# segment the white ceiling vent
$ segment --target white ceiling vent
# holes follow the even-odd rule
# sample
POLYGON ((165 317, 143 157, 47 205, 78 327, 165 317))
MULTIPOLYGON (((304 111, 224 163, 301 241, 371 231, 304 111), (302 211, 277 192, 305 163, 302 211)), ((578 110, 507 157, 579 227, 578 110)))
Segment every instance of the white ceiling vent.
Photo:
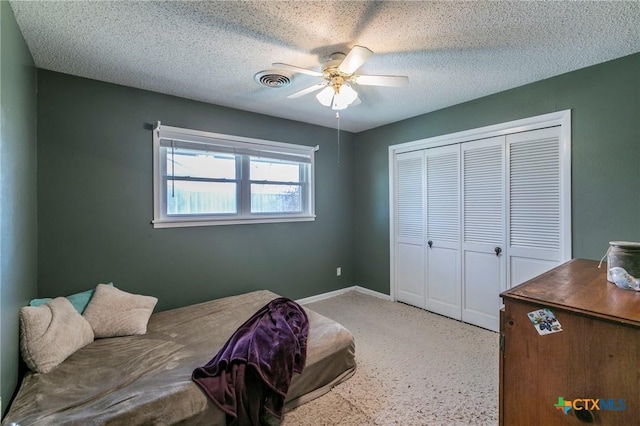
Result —
POLYGON ((291 75, 285 72, 277 70, 265 70, 255 74, 254 79, 257 83, 265 87, 274 88, 279 88, 289 86, 291 83, 291 75))

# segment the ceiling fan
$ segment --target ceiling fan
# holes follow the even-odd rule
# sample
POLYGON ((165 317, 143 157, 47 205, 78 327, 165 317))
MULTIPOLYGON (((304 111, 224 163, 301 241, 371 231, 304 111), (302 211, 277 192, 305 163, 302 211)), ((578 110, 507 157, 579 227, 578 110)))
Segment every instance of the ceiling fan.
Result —
POLYGON ((354 74, 374 53, 366 47, 355 45, 347 55, 340 53, 331 54, 329 61, 324 64, 321 72, 282 63, 274 63, 273 66, 295 72, 322 78, 324 81, 292 94, 286 97, 292 99, 323 89, 315 96, 322 105, 330 107, 334 110, 341 110, 346 108, 350 105, 354 106, 360 103, 357 91, 351 86, 358 85, 387 86, 396 87, 405 86, 408 82, 408 77, 404 76, 378 75, 360 75, 354 74))

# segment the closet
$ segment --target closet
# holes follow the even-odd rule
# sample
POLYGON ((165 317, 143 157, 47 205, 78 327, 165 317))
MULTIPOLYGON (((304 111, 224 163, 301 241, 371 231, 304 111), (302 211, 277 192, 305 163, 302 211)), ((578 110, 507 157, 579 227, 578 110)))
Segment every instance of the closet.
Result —
POLYGON ((498 331, 501 304, 500 293, 569 260, 571 256, 570 215, 570 111, 552 114, 457 134, 403 144, 390 147, 391 293, 395 299, 433 312, 493 330, 498 331))

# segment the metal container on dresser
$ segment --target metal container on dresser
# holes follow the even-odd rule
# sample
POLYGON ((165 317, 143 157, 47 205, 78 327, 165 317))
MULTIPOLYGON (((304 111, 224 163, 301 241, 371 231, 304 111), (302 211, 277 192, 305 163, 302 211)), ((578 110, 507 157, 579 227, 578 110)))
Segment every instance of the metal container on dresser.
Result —
POLYGON ((500 320, 500 426, 523 425, 531 426, 596 424, 601 425, 640 425, 640 292, 620 289, 606 279, 606 263, 599 270, 597 261, 574 259, 501 294, 504 304, 500 320), (546 308, 552 312, 561 327, 561 331, 541 335, 527 314, 546 308))

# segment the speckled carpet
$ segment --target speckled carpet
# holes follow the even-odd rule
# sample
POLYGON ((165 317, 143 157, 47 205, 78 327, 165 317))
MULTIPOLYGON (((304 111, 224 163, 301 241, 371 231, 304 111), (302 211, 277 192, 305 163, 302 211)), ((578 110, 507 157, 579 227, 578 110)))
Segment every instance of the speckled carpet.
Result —
POLYGON ((329 393, 285 414, 282 426, 355 425, 493 425, 498 424, 498 334, 490 331, 424 311, 404 304, 387 301, 357 292, 349 292, 339 296, 306 305, 311 309, 339 322, 355 335, 357 370, 353 377, 332 389, 329 393))

